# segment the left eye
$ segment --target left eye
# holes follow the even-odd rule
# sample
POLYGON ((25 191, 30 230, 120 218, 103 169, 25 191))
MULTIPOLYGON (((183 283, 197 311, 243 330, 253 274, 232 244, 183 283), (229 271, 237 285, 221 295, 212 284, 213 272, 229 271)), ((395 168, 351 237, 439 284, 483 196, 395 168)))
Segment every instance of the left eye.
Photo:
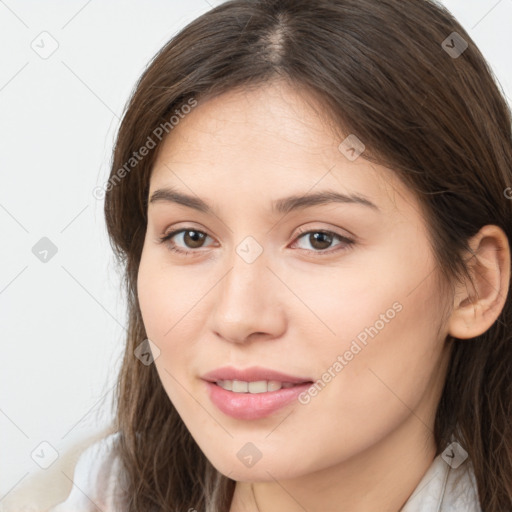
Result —
MULTIPOLYGON (((321 255, 347 249, 354 244, 354 241, 346 237, 330 231, 318 230, 311 230, 299 234, 295 240, 299 240, 308 236, 307 240, 314 248, 313 250, 300 248, 310 253, 317 253, 321 255), (326 252, 326 250, 337 237, 342 242, 338 244, 341 248, 326 252)), ((204 232, 194 229, 186 228, 170 232, 159 239, 160 243, 166 243, 171 251, 183 254, 190 254, 198 251, 193 250, 201 248, 206 238, 211 238, 204 232), (182 235, 182 241, 185 245, 185 249, 178 247, 172 239, 178 235, 182 235), (192 250, 186 250, 187 248, 192 250)))
MULTIPOLYGON (((354 243, 351 239, 330 231, 316 230, 312 230, 300 234, 296 239, 299 240, 307 236, 306 240, 317 250, 303 249, 309 252, 317 252, 324 251, 331 245, 333 240, 337 238, 342 241, 338 244, 347 248, 354 243)), ((344 250, 342 249, 336 249, 333 251, 329 251, 329 253, 339 250, 344 250)))

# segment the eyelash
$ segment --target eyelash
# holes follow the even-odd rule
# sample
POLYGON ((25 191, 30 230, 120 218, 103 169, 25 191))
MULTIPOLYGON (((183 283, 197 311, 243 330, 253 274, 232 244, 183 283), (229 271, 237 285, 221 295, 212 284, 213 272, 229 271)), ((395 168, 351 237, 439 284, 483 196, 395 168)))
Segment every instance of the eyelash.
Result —
MULTIPOLYGON (((318 229, 320 230, 307 230, 299 231, 298 235, 295 240, 297 240, 306 234, 317 233, 327 234, 339 239, 345 246, 340 249, 328 250, 322 250, 318 251, 306 249, 301 249, 301 250, 311 254, 316 257, 323 257, 337 252, 349 250, 354 245, 355 241, 347 237, 343 236, 331 231, 318 229)), ((203 234, 209 236, 207 233, 194 228, 181 228, 181 229, 173 231, 159 238, 159 243, 164 243, 168 246, 169 250, 184 256, 189 255, 193 253, 197 254, 198 250, 185 250, 176 248, 175 244, 167 242, 176 235, 185 232, 190 231, 203 234)))

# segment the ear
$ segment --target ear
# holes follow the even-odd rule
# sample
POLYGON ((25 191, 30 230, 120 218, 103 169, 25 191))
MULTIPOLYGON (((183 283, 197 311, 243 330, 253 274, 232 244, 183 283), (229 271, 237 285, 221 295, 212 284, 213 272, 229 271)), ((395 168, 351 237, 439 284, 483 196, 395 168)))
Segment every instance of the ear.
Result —
POLYGON ((455 338, 464 339, 474 338, 486 332, 494 323, 500 314, 505 304, 509 289, 511 272, 511 259, 509 243, 506 235, 500 227, 493 225, 486 225, 468 242, 474 254, 470 254, 467 263, 472 282, 466 280, 456 286, 452 313, 449 320, 449 334, 455 338))

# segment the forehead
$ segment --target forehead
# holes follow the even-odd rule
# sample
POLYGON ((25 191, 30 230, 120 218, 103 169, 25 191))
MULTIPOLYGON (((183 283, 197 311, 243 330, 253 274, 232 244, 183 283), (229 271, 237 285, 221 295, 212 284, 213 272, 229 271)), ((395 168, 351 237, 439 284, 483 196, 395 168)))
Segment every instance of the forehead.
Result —
POLYGON ((371 163, 364 159, 364 153, 353 162, 338 148, 342 140, 331 127, 321 105, 312 97, 299 92, 281 83, 273 83, 256 89, 232 91, 200 103, 189 113, 183 117, 164 141, 152 171, 149 195, 159 188, 169 186, 213 200, 225 195, 232 201, 236 199, 243 201, 265 196, 277 198, 282 196, 328 189, 346 193, 363 195, 384 209, 392 203, 395 208, 399 200, 395 197, 397 193, 410 203, 413 197, 390 169, 371 163))

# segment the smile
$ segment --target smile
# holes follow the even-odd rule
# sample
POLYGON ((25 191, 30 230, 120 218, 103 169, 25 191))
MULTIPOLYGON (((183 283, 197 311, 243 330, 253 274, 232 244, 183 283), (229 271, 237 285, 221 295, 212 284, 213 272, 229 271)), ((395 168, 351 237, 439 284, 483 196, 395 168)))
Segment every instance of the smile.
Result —
POLYGON ((250 393, 254 394, 265 393, 271 391, 277 391, 283 388, 287 389, 296 386, 297 384, 272 380, 268 381, 264 380, 256 381, 228 380, 217 380, 216 384, 226 390, 238 393, 250 393))
POLYGON ((278 381, 250 381, 219 381, 225 386, 229 387, 230 383, 233 389, 229 390, 215 382, 203 381, 210 400, 221 412, 233 418, 241 420, 255 420, 267 417, 298 400, 300 394, 307 390, 312 384, 312 382, 294 384, 290 383, 282 383, 278 381), (279 388, 272 390, 272 386, 279 388))

